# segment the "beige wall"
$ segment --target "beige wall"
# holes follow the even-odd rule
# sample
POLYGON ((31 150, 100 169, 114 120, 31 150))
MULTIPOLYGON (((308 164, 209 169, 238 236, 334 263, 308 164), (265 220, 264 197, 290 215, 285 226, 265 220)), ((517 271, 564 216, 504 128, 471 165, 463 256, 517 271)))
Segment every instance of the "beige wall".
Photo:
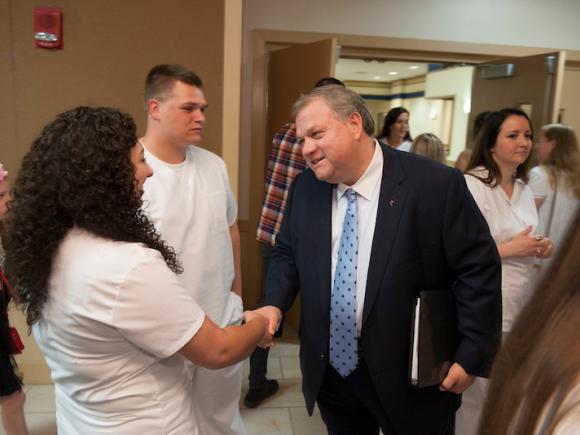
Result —
MULTIPOLYGON (((103 1, 53 0, 50 4, 64 9, 64 49, 51 51, 35 48, 33 42, 32 8, 47 3, 33 0, 0 0, 0 94, 3 100, 0 111, 0 159, 14 175, 22 157, 43 126, 57 114, 78 105, 105 105, 117 107, 133 115, 142 135, 145 129, 142 96, 144 78, 150 67, 157 63, 174 62, 190 67, 202 77, 209 105, 207 129, 204 138, 204 147, 222 155, 222 139, 225 118, 237 128, 238 113, 223 114, 223 106, 239 106, 239 68, 241 20, 241 0, 225 0, 215 1, 193 0, 139 1, 135 0, 103 1), (229 41, 226 48, 234 60, 234 65, 224 66, 224 38, 229 41), (229 11, 229 33, 224 37, 225 8, 229 11), (228 74, 230 86, 224 94, 224 74, 228 74), (238 32, 232 39, 232 32, 238 32)), ((18 359, 27 383, 49 382, 48 372, 41 356, 31 337, 24 337, 27 350, 18 359)), ((238 145, 236 134, 227 138, 228 162, 236 164, 238 145)), ((22 332, 26 331, 23 318, 17 313, 12 313, 12 320, 22 332)))
POLYGON ((240 114, 241 61, 242 7, 242 0, 225 0, 224 23, 223 78, 223 108, 222 131, 222 156, 227 167, 234 195, 238 198, 239 160, 240 114))
POLYGON ((222 121, 224 58, 224 1, 169 0, 162 2, 149 0, 95 1, 55 0, 50 4, 64 9, 64 50, 46 50, 33 47, 32 7, 47 3, 33 0, 0 0, 0 69, 3 100, 0 129, 1 159, 5 159, 9 168, 14 168, 42 127, 58 113, 78 105, 108 105, 120 108, 134 116, 140 132, 144 133, 145 123, 142 100, 142 89, 145 75, 152 65, 165 62, 181 63, 193 69, 204 79, 205 90, 210 105, 204 146, 221 155, 222 150, 222 121))
POLYGON ((453 98, 453 124, 451 134, 448 160, 455 161, 458 155, 466 147, 469 114, 471 106, 472 82, 474 68, 470 66, 445 69, 440 71, 431 72, 427 74, 426 89, 426 98, 453 98))
MULTIPOLYGON (((450 141, 450 118, 449 109, 454 105, 442 99, 418 97, 414 98, 395 98, 388 100, 379 100, 365 99, 376 124, 375 131, 378 135, 382 129, 385 114, 393 107, 404 106, 410 113, 410 131, 413 138, 425 132, 436 134, 447 146, 450 141)), ((380 86, 373 82, 346 82, 347 87, 360 94, 367 95, 378 95, 387 96, 395 94, 404 94, 425 91, 426 87, 425 76, 386 83, 380 86)))
POLYGON ((562 122, 572 126, 575 130, 578 137, 580 137, 580 69, 570 70, 565 70, 561 102, 561 108, 564 109, 562 122))

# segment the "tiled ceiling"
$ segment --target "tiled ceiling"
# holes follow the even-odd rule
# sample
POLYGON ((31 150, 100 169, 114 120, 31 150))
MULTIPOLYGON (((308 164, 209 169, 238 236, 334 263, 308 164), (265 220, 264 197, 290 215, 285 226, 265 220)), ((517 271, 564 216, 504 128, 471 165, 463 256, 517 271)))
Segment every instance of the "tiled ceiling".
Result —
POLYGON ((343 81, 359 81, 382 82, 388 82, 425 75, 428 70, 428 64, 416 62, 401 62, 376 60, 346 59, 340 58, 336 66, 336 77, 343 81))

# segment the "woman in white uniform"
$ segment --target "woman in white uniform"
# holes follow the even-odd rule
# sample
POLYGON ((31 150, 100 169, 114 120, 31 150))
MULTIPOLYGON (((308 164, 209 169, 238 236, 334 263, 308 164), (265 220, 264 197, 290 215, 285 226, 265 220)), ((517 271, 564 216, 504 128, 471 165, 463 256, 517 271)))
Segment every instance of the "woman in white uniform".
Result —
MULTIPOLYGON (((549 237, 554 244, 555 250, 559 250, 564 241, 564 236, 580 204, 580 152, 576 135, 571 127, 561 124, 551 124, 541 127, 537 145, 537 152, 540 164, 531 170, 528 185, 534 194, 539 216, 538 233, 549 237)), ((549 266, 547 260, 537 263, 543 269, 549 266)))
POLYGON ((409 131, 409 111, 403 107, 396 107, 389 110, 384 120, 383 128, 377 139, 393 148, 403 151, 409 152, 412 144, 412 138, 409 131))
POLYGON ((580 210, 572 219, 569 231, 563 239, 563 245, 540 282, 531 300, 523 310, 494 365, 489 395, 482 416, 479 435, 509 434, 556 435, 580 435, 580 336, 578 332, 578 320, 580 316, 580 269, 577 262, 580 257, 580 210))
POLYGON ((159 236, 141 209, 142 184, 152 173, 137 139, 133 119, 115 109, 79 107, 60 115, 42 131, 25 157, 13 190, 13 201, 8 213, 7 273, 12 277, 20 302, 27 310, 27 320, 51 370, 55 391, 58 434, 199 434, 193 411, 193 401, 204 399, 191 396, 191 373, 185 366, 186 359, 204 367, 221 368, 245 359, 266 334, 267 320, 247 314, 245 325, 220 328, 209 319, 185 290, 177 276, 182 270, 173 250, 159 236))
MULTIPOLYGON (((468 187, 486 220, 497 246, 502 262, 502 301, 503 307, 502 330, 504 335, 510 331, 513 323, 531 294, 531 284, 529 280, 534 259, 550 257, 552 249, 552 245, 549 239, 534 235, 538 222, 538 217, 532 193, 525 183, 529 159, 532 148, 532 128, 529 119, 525 113, 516 109, 503 109, 488 116, 475 144, 472 156, 467 168, 465 177, 468 187)), ((478 377, 474 384, 463 396, 462 406, 457 414, 456 425, 456 435, 475 434, 487 391, 487 380, 478 377)))

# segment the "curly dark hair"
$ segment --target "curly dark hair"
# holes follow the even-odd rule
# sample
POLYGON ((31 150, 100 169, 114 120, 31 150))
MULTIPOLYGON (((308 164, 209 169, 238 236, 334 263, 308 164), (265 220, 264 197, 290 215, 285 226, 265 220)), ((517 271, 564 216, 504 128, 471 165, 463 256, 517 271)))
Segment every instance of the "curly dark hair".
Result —
POLYGON ((61 114, 45 127, 24 158, 20 171, 13 185, 12 198, 6 219, 7 257, 6 269, 13 282, 20 305, 27 310, 27 321, 30 326, 37 321, 48 298, 48 282, 54 257, 62 240, 71 228, 76 227, 111 240, 142 243, 160 252, 169 268, 176 273, 181 273, 182 269, 173 249, 162 240, 141 208, 142 202, 135 192, 135 170, 130 158, 130 152, 137 142, 135 123, 130 116, 115 109, 103 107, 99 108, 79 107, 61 114))
MULTIPOLYGON (((492 155, 492 148, 494 148, 502 126, 505 120, 511 116, 517 116, 525 118, 528 122, 532 135, 531 139, 533 143, 533 129, 532 124, 527 114, 521 110, 516 108, 506 108, 501 110, 489 113, 485 119, 476 139, 470 160, 464 173, 466 173, 479 166, 484 166, 489 172, 486 178, 471 174, 485 183, 493 187, 500 183, 502 178, 500 170, 492 155)), ((527 182, 528 180, 528 172, 532 154, 531 152, 527 159, 517 167, 515 177, 527 182)))

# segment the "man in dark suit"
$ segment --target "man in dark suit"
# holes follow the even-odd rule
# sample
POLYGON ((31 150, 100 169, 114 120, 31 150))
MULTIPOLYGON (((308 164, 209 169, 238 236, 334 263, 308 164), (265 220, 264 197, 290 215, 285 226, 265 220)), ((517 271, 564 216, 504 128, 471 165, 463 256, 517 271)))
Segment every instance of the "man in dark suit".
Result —
POLYGON ((310 168, 297 177, 289 195, 287 207, 266 283, 266 298, 260 312, 269 318, 272 333, 283 313, 290 308, 299 289, 302 293, 300 332, 301 344, 300 356, 305 400, 310 414, 316 402, 330 434, 378 434, 380 427, 384 434, 452 434, 455 412, 460 404, 460 394, 472 384, 474 377, 487 374, 499 342, 501 323, 500 260, 488 227, 467 189, 463 176, 456 170, 411 154, 393 150, 373 139, 374 124, 362 97, 340 86, 324 86, 302 96, 294 105, 297 135, 304 140, 303 155, 310 168), (459 342, 452 365, 440 386, 417 388, 409 385, 409 362, 412 313, 419 290, 450 289, 456 301, 459 342))

